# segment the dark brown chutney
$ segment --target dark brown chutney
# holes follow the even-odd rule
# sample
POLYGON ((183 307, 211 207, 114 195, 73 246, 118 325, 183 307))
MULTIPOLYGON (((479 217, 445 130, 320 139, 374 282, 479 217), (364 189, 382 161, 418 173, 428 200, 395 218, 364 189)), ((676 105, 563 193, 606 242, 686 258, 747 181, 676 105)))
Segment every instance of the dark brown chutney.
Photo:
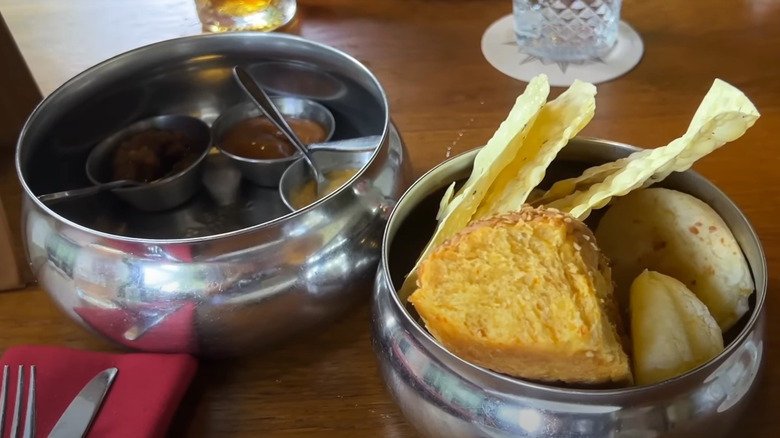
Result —
POLYGON ((199 151, 194 151, 184 135, 178 132, 154 128, 130 134, 121 141, 113 156, 112 165, 112 180, 129 180, 148 183, 174 175, 186 169, 196 161, 199 155, 199 151))

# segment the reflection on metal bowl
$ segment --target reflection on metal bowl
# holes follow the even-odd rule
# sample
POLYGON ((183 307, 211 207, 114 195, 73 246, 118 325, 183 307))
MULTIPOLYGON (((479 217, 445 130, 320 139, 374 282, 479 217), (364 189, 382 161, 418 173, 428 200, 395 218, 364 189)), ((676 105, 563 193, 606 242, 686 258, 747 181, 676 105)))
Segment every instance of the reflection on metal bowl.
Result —
POLYGON ((251 75, 258 78, 258 83, 270 92, 274 93, 301 96, 325 101, 340 99, 347 90, 344 83, 334 76, 313 65, 299 62, 281 61, 257 63, 251 66, 249 70, 251 75))
MULTIPOLYGON (((397 294, 405 274, 411 269, 433 231, 441 194, 451 182, 468 178, 477 149, 445 161, 419 179, 403 196, 392 213, 383 238, 382 258, 376 278, 372 307, 372 329, 374 350, 387 387, 407 419, 423 436, 444 438, 499 437, 505 438, 521 436, 547 438, 573 437, 606 438, 732 436, 730 427, 745 408, 763 362, 763 344, 766 320, 764 306, 767 289, 766 261, 758 238, 748 221, 726 195, 705 179, 691 171, 671 175, 660 185, 692 194, 712 206, 730 227, 745 254, 753 273, 756 289, 751 299, 751 310, 738 325, 725 334, 726 349, 711 361, 676 378, 654 385, 613 389, 582 389, 546 385, 509 377, 468 363, 450 353, 427 332, 414 311, 397 294)), ((561 153, 548 171, 543 187, 552 181, 577 175, 587 167, 623 157, 638 149, 602 140, 575 138, 561 153)), ((588 221, 598 219, 595 213, 588 221)))
POLYGON ((23 228, 28 257, 39 284, 70 317, 106 339, 132 349, 166 352, 184 352, 213 357, 246 354, 332 320, 363 298, 367 300, 378 260, 381 234, 388 215, 409 180, 410 168, 403 142, 390 121, 385 93, 371 73, 351 57, 328 47, 295 36, 247 32, 203 35, 167 41, 128 52, 87 70, 50 95, 28 119, 17 146, 16 165, 24 189, 23 228), (234 65, 277 60, 303 62, 322 68, 346 85, 341 100, 327 102, 337 122, 333 140, 379 134, 383 142, 372 152, 349 187, 334 193, 316 205, 291 214, 283 204, 277 191, 242 182, 221 155, 209 155, 204 162, 203 184, 207 186, 185 204, 168 211, 156 213, 138 211, 105 194, 49 208, 36 200, 36 194, 81 186, 86 181, 83 159, 57 163, 65 168, 62 172, 47 172, 49 156, 66 115, 83 110, 79 103, 110 90, 144 87, 153 97, 134 110, 138 120, 160 114, 214 115, 246 100, 230 74, 218 75, 216 71, 230 71, 234 65))

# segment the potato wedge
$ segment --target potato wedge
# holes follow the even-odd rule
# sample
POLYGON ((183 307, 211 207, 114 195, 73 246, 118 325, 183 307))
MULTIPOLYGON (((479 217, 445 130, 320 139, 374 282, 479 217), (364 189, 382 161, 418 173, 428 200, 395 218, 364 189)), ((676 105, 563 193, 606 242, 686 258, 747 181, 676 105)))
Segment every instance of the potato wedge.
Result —
POLYGON ((601 219, 595 232, 599 246, 611 261, 618 299, 625 310, 629 287, 634 278, 645 269, 654 270, 673 277, 684 283, 708 308, 724 332, 733 326, 748 310, 748 298, 754 289, 753 279, 747 262, 735 238, 723 220, 709 205, 688 194, 664 188, 640 189, 616 200, 601 219))
POLYGON ((724 349, 722 335, 718 325, 704 304, 681 282, 669 276, 652 271, 644 271, 633 282, 630 289, 630 302, 631 328, 634 357, 634 374, 637 384, 642 385, 655 383, 678 376, 706 362, 719 354, 724 349))

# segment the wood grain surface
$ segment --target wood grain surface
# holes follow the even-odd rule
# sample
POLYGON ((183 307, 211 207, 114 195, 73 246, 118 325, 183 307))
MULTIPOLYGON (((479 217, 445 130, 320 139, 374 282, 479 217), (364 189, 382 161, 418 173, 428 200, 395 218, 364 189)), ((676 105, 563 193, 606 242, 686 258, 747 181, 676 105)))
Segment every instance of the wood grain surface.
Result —
MULTIPOLYGON (((780 252, 780 223, 777 219, 780 181, 777 129, 780 124, 780 82, 776 78, 780 63, 780 3, 772 0, 713 2, 708 0, 660 1, 625 0, 622 16, 642 35, 647 50, 640 64, 625 76, 598 86, 596 116, 582 134, 648 147, 660 146, 683 133, 698 103, 717 76, 746 91, 763 116, 744 137, 696 163, 695 168, 716 184, 741 207, 762 238, 770 270, 768 337, 765 342, 766 371, 753 404, 740 426, 738 437, 771 437, 780 427, 780 418, 772 407, 780 405, 780 323, 770 316, 780 312, 780 302, 776 298, 780 252)), ((392 115, 406 142, 417 176, 451 155, 485 144, 526 84, 505 76, 487 64, 480 51, 480 36, 491 23, 512 11, 510 0, 301 0, 296 33, 346 51, 365 63, 380 79, 389 96, 392 115)), ((170 437, 416 437, 385 391, 371 351, 368 308, 366 302, 336 324, 313 334, 303 336, 275 349, 236 360, 204 362, 171 428, 170 437)), ((157 40, 199 32, 192 4, 185 0, 35 0, 0 0, 0 6, 44 94, 83 68, 121 51, 157 40)), ((113 349, 67 320, 39 288, 31 287, 24 291, 0 293, 0 351, 17 344, 42 343, 101 350, 113 349)))

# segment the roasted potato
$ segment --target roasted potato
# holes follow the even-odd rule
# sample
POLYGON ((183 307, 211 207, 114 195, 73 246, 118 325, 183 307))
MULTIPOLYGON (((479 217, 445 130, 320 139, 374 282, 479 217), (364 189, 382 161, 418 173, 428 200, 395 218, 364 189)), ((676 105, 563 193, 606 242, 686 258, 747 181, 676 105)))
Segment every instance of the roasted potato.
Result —
POLYGON ((664 188, 650 188, 636 191, 616 200, 599 222, 596 232, 597 242, 611 262, 619 300, 624 310, 627 306, 627 295, 632 281, 645 269, 653 270, 673 277, 685 284, 707 307, 724 332, 733 326, 748 310, 748 298, 755 288, 747 261, 733 235, 720 216, 707 204, 688 194, 664 188))
POLYGON ((678 376, 706 362, 721 352, 724 348, 722 335, 718 325, 704 304, 681 282, 671 277, 652 271, 644 271, 633 282, 630 289, 630 303, 631 333, 634 355, 634 374, 637 384, 650 384, 678 376))

